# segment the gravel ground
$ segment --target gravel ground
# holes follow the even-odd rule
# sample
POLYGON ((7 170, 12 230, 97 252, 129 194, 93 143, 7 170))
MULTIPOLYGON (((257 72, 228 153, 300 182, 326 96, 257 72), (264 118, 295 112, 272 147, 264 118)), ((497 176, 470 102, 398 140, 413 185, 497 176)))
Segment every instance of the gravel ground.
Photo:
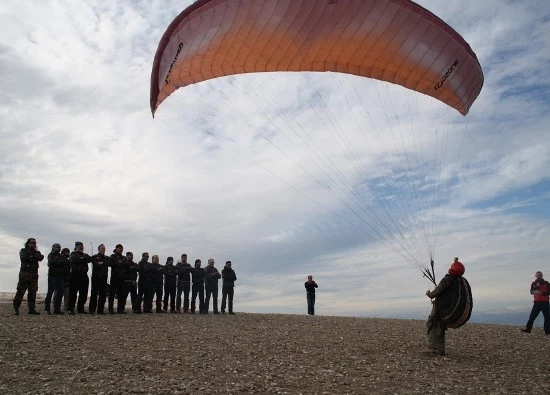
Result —
POLYGON ((539 327, 530 334, 521 333, 518 326, 468 324, 461 329, 447 331, 447 357, 425 356, 426 333, 424 321, 274 314, 200 315, 173 315, 167 314, 127 315, 28 316, 24 305, 20 316, 13 316, 10 304, 1 304, 0 309, 0 394, 173 394, 235 393, 402 394, 519 394, 550 393, 550 340, 539 327))

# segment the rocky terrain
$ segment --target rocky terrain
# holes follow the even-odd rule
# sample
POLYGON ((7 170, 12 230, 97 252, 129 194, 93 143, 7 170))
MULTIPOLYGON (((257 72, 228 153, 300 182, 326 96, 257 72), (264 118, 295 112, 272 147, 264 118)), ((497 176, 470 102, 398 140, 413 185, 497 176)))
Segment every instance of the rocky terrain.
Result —
POLYGON ((129 314, 124 315, 28 316, 24 305, 20 316, 13 316, 10 304, 0 304, 0 394, 203 394, 207 393, 334 394, 519 394, 550 393, 550 339, 539 327, 530 334, 521 333, 519 327, 475 324, 447 332, 447 357, 425 355, 426 330, 424 321, 264 314, 211 315, 129 314))

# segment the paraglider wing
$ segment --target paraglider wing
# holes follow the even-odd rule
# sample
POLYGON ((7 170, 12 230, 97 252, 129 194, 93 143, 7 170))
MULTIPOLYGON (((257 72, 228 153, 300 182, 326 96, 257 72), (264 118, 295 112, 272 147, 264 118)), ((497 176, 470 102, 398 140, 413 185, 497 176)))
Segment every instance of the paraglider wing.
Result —
POLYGON ((178 88, 210 79, 241 73, 288 71, 332 71, 373 78, 397 84, 433 97, 466 115, 483 86, 483 74, 476 56, 470 47, 460 35, 435 15, 413 2, 404 0, 199 0, 188 7, 172 22, 162 37, 155 56, 151 79, 150 105, 153 115, 160 104, 178 88))

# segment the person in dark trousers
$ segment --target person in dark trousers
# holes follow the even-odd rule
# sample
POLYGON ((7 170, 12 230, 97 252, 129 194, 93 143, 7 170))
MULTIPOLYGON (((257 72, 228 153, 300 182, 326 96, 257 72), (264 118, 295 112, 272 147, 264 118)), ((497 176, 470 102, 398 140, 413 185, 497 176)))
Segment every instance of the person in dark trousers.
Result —
POLYGON ((208 264, 205 270, 206 275, 205 282, 206 297, 205 298, 205 310, 207 315, 209 309, 210 299, 212 296, 213 304, 213 314, 219 314, 217 301, 218 295, 218 280, 222 277, 215 265, 214 259, 208 259, 208 264))
POLYGON ((91 261, 91 257, 87 254, 83 252, 83 243, 78 241, 75 244, 75 248, 70 255, 71 272, 70 283, 70 290, 69 313, 73 315, 75 314, 74 308, 76 303, 77 307, 77 312, 81 314, 87 314, 87 312, 83 309, 87 299, 87 295, 89 287, 89 279, 87 274, 89 269, 88 265, 91 261), (77 301, 77 293, 78 295, 78 304, 77 301))
POLYGON ((153 255, 152 259, 153 281, 153 287, 154 293, 156 300, 156 313, 165 313, 162 309, 163 288, 164 266, 160 265, 158 255, 153 255))
POLYGON ((227 305, 229 314, 235 314, 233 310, 234 283, 237 279, 235 271, 232 269, 232 265, 231 261, 226 261, 225 267, 222 270, 222 297, 221 310, 222 314, 225 314, 226 304, 226 299, 228 303, 227 305))
POLYGON ((459 278, 465 274, 465 266, 456 257, 448 270, 448 274, 440 281, 433 291, 427 290, 426 294, 432 301, 432 309, 427 321, 428 335, 428 347, 427 354, 445 356, 445 333, 448 328, 443 323, 439 314, 437 301, 445 300, 452 291, 457 285, 459 278))
POLYGON ((111 263, 111 272, 109 289, 108 304, 109 314, 115 314, 114 305, 114 301, 116 297, 117 301, 117 312, 123 311, 119 308, 118 299, 120 299, 119 290, 123 295, 125 292, 125 281, 120 279, 122 273, 124 273, 126 264, 126 258, 123 254, 123 247, 121 244, 117 244, 114 248, 113 253, 110 257, 111 263))
POLYGON ((177 276, 178 276, 177 283, 176 311, 176 313, 181 313, 182 302, 181 297, 183 292, 183 313, 189 313, 189 300, 191 285, 191 273, 193 269, 191 265, 187 261, 187 254, 181 254, 181 261, 178 262, 176 266, 177 276))
POLYGON ((139 311, 141 311, 141 307, 143 303, 143 313, 152 313, 153 285, 153 271, 152 264, 148 260, 150 255, 146 252, 143 252, 141 261, 138 264, 138 271, 139 275, 138 284, 138 300, 137 300, 139 311))
POLYGON ((126 257, 128 265, 128 277, 126 281, 127 283, 127 289, 131 299, 132 309, 133 312, 138 314, 141 313, 141 308, 139 307, 138 300, 137 279, 138 277, 138 264, 133 261, 133 252, 127 252, 126 257))
POLYGON ((168 302, 170 302, 170 313, 175 313, 175 303, 176 289, 177 277, 176 266, 174 266, 174 261, 173 257, 168 257, 166 263, 164 267, 164 291, 163 308, 164 312, 167 312, 168 302))
MULTIPOLYGON (((114 271, 117 278, 116 297, 117 295, 117 314, 126 314, 126 306, 128 295, 130 291, 131 273, 130 263, 127 258, 127 255, 122 255, 122 251, 120 256, 115 252, 115 255, 117 255, 117 262, 113 264, 111 271, 112 274, 114 271)), ((115 251, 122 250, 124 248, 119 244, 119 248, 115 249, 115 251)))
POLYGON ((60 251, 65 258, 68 263, 69 261, 69 267, 64 283, 63 302, 64 308, 64 312, 68 312, 69 310, 70 292, 70 262, 69 260, 70 256, 70 252, 69 248, 64 248, 60 251))
POLYGON ((28 289, 27 299, 28 309, 28 314, 35 315, 41 314, 36 309, 36 296, 38 288, 38 272, 39 264, 44 258, 44 257, 37 248, 37 244, 35 238, 30 238, 25 242, 24 246, 19 253, 21 264, 17 286, 16 290, 16 294, 13 300, 14 313, 19 316, 19 309, 22 303, 23 298, 28 289))
POLYGON ((91 293, 89 305, 89 314, 105 314, 104 310, 107 296, 108 278, 109 265, 111 264, 110 259, 105 253, 106 248, 104 244, 100 244, 98 247, 98 253, 91 257, 92 270, 91 281, 91 293))
POLYGON ((50 311, 52 295, 54 295, 54 314, 60 315, 65 313, 61 309, 61 303, 64 291, 65 278, 70 273, 70 265, 69 261, 61 252, 61 248, 60 244, 56 243, 52 245, 52 249, 48 257, 48 290, 45 299, 45 310, 48 315, 51 314, 51 309, 50 311))
POLYGON ((538 315, 542 312, 544 319, 544 331, 546 335, 550 335, 550 283, 543 278, 543 274, 541 271, 537 271, 535 275, 535 281, 532 282, 530 292, 534 297, 534 302, 526 327, 522 331, 527 333, 531 333, 534 322, 538 315))
POLYGON ((196 301, 197 295, 199 298, 199 314, 206 314, 204 303, 204 284, 206 273, 201 267, 201 259, 195 260, 195 265, 192 272, 192 290, 191 309, 191 313, 194 314, 196 310, 196 301))
POLYGON ((308 314, 310 315, 314 315, 315 313, 314 307, 315 305, 315 288, 319 287, 313 279, 311 275, 308 276, 308 281, 305 282, 306 294, 307 298, 308 314))

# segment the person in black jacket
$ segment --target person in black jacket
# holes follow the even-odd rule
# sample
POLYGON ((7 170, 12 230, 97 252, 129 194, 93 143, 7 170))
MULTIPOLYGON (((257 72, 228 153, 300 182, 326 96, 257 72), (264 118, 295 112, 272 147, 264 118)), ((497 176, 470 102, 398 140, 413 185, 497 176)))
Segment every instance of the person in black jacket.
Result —
POLYGON ((71 272, 70 283, 70 290, 69 313, 73 315, 75 314, 74 308, 77 304, 77 312, 81 314, 87 314, 87 312, 83 309, 86 302, 89 285, 89 279, 87 274, 89 269, 88 265, 91 261, 91 257, 83 252, 83 243, 78 241, 75 244, 75 248, 70 255, 71 272), (77 293, 78 295, 78 304, 77 301, 77 293))
POLYGON ((181 254, 181 260, 176 265, 176 269, 178 277, 177 284, 176 308, 176 312, 181 313, 182 299, 181 301, 182 291, 184 296, 183 305, 183 313, 189 313, 189 297, 191 286, 191 273, 193 269, 191 265, 187 261, 187 254, 181 254))
POLYGON ((92 268, 91 285, 91 295, 89 305, 89 313, 92 314, 98 313, 99 314, 105 314, 104 310, 107 296, 108 278, 108 270, 111 263, 110 258, 105 253, 106 248, 104 244, 100 244, 98 247, 98 253, 91 257, 92 268))
POLYGON ((163 287, 164 268, 159 262, 159 255, 153 255, 152 259, 153 281, 153 285, 154 295, 156 298, 156 313, 165 313, 162 309, 163 287))
POLYGON ((166 264, 164 267, 164 279, 165 281, 164 286, 164 290, 163 309, 167 313, 168 303, 170 299, 170 313, 175 313, 175 305, 176 287, 177 277, 176 266, 174 266, 173 261, 174 261, 173 257, 168 257, 166 264))
MULTIPOLYGON (((62 248, 61 253, 69 264, 68 269, 68 271, 65 278, 64 284, 63 299, 64 311, 67 312, 69 311, 70 291, 70 260, 69 262, 70 257, 70 249, 68 248, 62 248)), ((54 299, 55 301, 55 296, 54 299)))
POLYGON ((222 281, 223 279, 222 288, 222 297, 221 310, 222 314, 225 314, 226 303, 226 299, 228 299, 228 306, 229 314, 235 314, 233 311, 233 303, 234 287, 234 283, 237 279, 235 271, 232 269, 232 265, 231 261, 226 261, 225 267, 222 270, 222 281))
POLYGON ((122 303, 119 303, 121 296, 125 295, 124 302, 124 306, 126 301, 127 295, 125 288, 126 284, 122 278, 121 280, 121 275, 124 275, 126 264, 126 257, 122 254, 123 250, 123 246, 121 244, 117 244, 110 257, 111 263, 111 271, 109 291, 108 302, 109 313, 114 315, 114 304, 115 296, 117 299, 117 312, 122 313, 122 303))
POLYGON ((16 294, 13 300, 14 313, 19 316, 19 311, 24 295, 28 289, 27 299, 28 309, 28 313, 32 315, 37 315, 41 314, 35 309, 36 300, 36 296, 38 288, 38 274, 39 262, 43 260, 44 257, 37 248, 36 240, 34 238, 30 238, 25 242, 24 246, 19 253, 21 264, 16 294))
POLYGON ((137 314, 141 313, 141 308, 139 307, 138 300, 137 280, 138 276, 138 264, 133 261, 133 252, 127 252, 126 257, 128 265, 128 277, 126 281, 127 283, 127 289, 131 297, 132 311, 137 314))
POLYGON ((315 313, 314 307, 315 305, 315 288, 319 287, 313 279, 311 275, 308 276, 308 281, 305 282, 306 294, 307 298, 308 314, 310 315, 314 315, 315 313))
POLYGON ((192 272, 192 292, 191 309, 191 313, 194 314, 196 309, 196 304, 195 302, 198 294, 199 300, 199 314, 206 314, 204 303, 204 282, 206 274, 204 270, 201 267, 201 260, 196 258, 195 262, 195 266, 192 272))
POLYGON ((208 259, 208 264, 205 270, 206 275, 205 284, 206 293, 205 304, 205 308, 206 314, 208 313, 210 298, 212 296, 213 304, 213 314, 219 314, 217 302, 218 292, 218 281, 221 275, 217 269, 214 265, 215 263, 213 258, 208 259))
POLYGON ((70 271, 70 265, 69 261, 65 256, 61 254, 61 248, 60 244, 56 243, 52 245, 52 249, 48 257, 48 289, 45 300, 45 310, 48 315, 51 314, 50 308, 52 295, 55 293, 54 302, 54 314, 65 314, 61 310, 61 300, 63 296, 65 280, 70 271))
POLYGON ((149 253, 145 252, 142 255, 142 260, 138 264, 138 271, 139 275, 138 284, 138 298, 137 302, 139 310, 137 311, 141 311, 141 307, 143 302, 143 313, 152 313, 153 285, 153 271, 152 264, 148 261, 149 257, 149 253))

